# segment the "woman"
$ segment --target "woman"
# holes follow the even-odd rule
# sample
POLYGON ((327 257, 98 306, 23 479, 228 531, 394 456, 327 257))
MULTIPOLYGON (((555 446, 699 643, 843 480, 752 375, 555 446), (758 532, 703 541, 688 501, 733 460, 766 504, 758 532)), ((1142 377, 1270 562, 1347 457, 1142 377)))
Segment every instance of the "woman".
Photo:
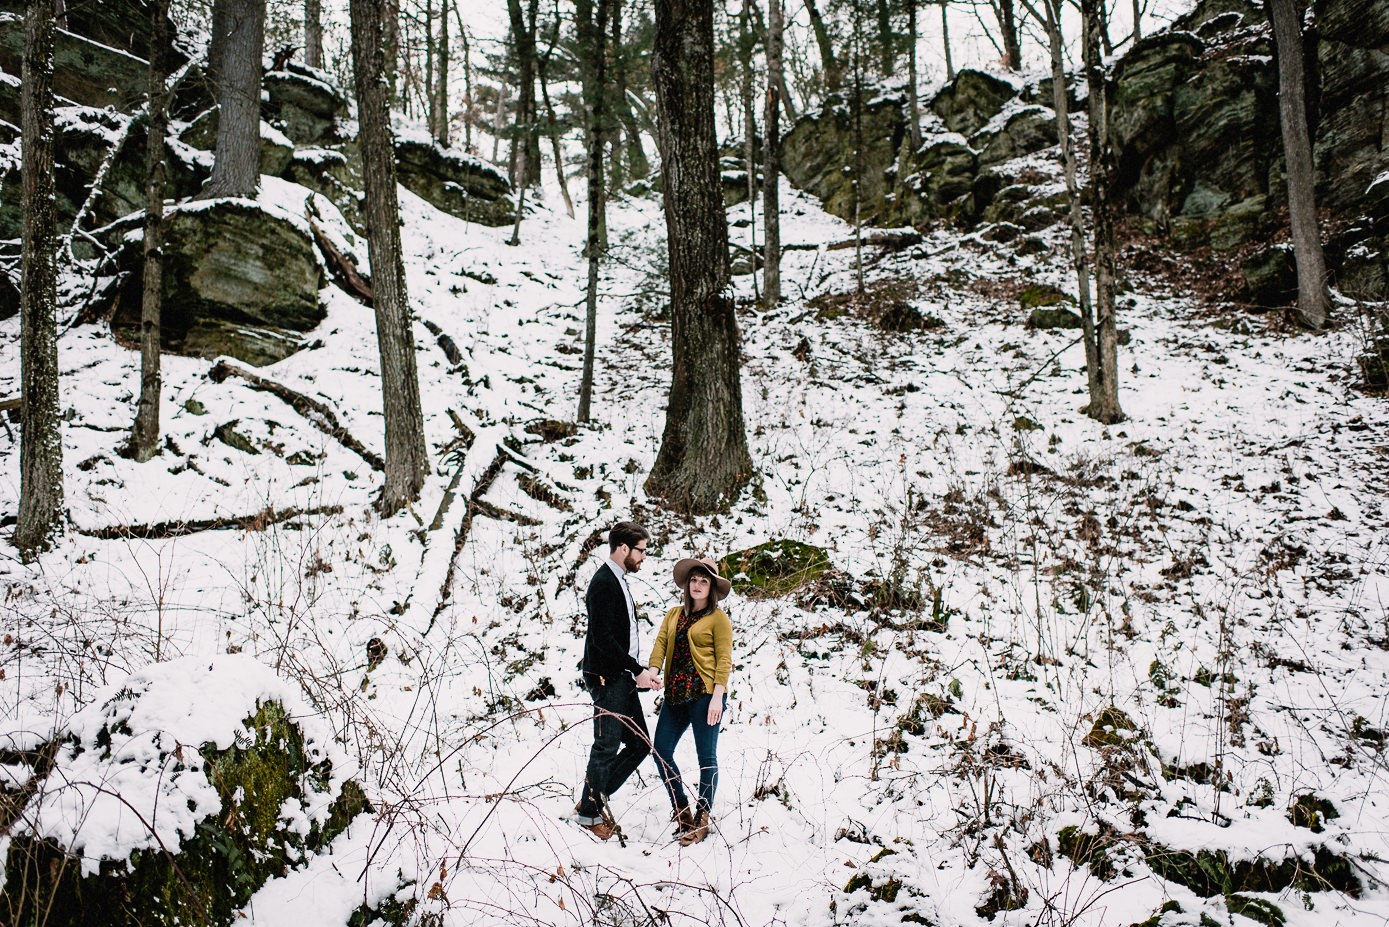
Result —
POLYGON ((682 847, 703 841, 709 833, 711 807, 718 780, 717 744, 731 666, 732 630, 728 616, 716 603, 730 592, 730 581, 718 575, 717 565, 710 559, 683 558, 674 565, 674 581, 682 590, 683 604, 668 611, 656 639, 648 666, 665 675, 664 696, 652 745, 673 807, 673 820, 677 821, 682 847), (692 810, 674 758, 675 747, 687 728, 692 729, 701 772, 696 805, 692 810))

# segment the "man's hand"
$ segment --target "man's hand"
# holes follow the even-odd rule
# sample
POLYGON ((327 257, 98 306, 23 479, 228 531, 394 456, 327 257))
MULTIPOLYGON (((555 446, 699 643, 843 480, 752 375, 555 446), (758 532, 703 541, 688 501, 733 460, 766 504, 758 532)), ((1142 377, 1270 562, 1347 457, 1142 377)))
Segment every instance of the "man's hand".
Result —
POLYGON ((635 677, 635 683, 638 688, 643 689, 654 689, 659 688, 660 684, 658 673, 652 668, 648 667, 635 677))

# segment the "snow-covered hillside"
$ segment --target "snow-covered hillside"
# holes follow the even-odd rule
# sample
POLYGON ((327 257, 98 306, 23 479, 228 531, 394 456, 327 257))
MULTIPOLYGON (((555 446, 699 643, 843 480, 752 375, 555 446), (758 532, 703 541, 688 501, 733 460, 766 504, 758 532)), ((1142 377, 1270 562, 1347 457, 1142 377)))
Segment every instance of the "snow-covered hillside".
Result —
MULTIPOLYGON (((370 508, 380 473, 274 396, 201 360, 165 356, 164 453, 143 465, 115 453, 132 416, 139 360, 99 326, 71 327, 61 339, 70 530, 60 549, 32 565, 0 560, 0 749, 11 779, 23 778, 15 759, 152 662, 248 653, 300 690, 352 759, 374 807, 318 855, 260 889, 242 913, 264 927, 340 927, 361 907, 430 924, 977 924, 1127 925, 1204 923, 1373 924, 1389 921, 1389 770, 1386 766, 1389 562, 1384 530, 1389 437, 1384 400, 1353 389, 1354 325, 1316 336, 1287 333, 1259 317, 1217 316, 1139 276, 1124 299, 1121 402, 1130 420, 1107 429, 1084 417, 1083 349, 1068 330, 1030 330, 1018 295, 1037 283, 1072 288, 1059 227, 1040 254, 940 230, 912 248, 864 254, 870 300, 854 301, 854 250, 824 248, 853 232, 789 186, 782 190, 785 304, 768 313, 754 306, 751 276, 738 276, 745 412, 757 481, 728 515, 690 520, 660 511, 642 493, 662 432, 670 353, 663 309, 664 224, 657 199, 616 199, 600 311, 594 424, 573 430, 582 347, 582 225, 545 202, 522 225, 521 246, 506 246, 510 231, 464 224, 401 192, 427 433, 435 470, 415 509, 383 523, 370 508), (633 586, 647 617, 674 603, 673 561, 788 538, 824 547, 835 571, 790 597, 730 601, 736 650, 712 840, 685 850, 670 842, 667 801, 650 765, 615 800, 627 844, 601 843, 568 821, 588 751, 590 702, 577 685, 584 586, 605 552, 594 533, 633 515, 653 528, 655 552, 633 586), (905 303, 922 315, 899 333, 877 324, 884 307, 905 303), (213 519, 230 519, 228 530, 180 530, 213 519)), ((372 311, 330 287, 315 347, 255 373, 324 403, 369 451, 383 452, 372 311)), ((18 496, 18 438, 0 434, 0 508, 12 513, 18 496)), ((1 322, 0 395, 17 391, 18 319, 1 322)), ((304 189, 266 180, 264 202, 301 204, 304 189)), ((322 200, 331 232, 364 258, 366 249, 322 200)), ((84 843, 119 859, 131 846, 93 834, 84 843)), ((733 237, 747 243, 747 205, 729 211, 733 237)), ((191 707, 204 698, 194 676, 177 675, 191 707)), ((110 826, 113 813, 71 826, 110 826)))

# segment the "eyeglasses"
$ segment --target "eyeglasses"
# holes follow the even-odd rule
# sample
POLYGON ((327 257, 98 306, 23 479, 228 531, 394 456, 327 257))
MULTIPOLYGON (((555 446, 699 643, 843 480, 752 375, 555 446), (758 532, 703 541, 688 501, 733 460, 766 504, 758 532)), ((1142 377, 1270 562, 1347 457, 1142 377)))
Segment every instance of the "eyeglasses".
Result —
POLYGON ((639 547, 634 547, 630 549, 635 553, 639 553, 644 556, 647 556, 649 552, 647 548, 639 547))

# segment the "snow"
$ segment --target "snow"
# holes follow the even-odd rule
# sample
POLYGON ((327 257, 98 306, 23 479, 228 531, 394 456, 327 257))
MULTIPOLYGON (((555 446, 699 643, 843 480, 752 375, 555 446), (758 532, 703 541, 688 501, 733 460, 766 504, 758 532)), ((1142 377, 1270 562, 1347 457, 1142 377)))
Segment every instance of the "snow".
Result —
MULTIPOLYGON (((63 775, 112 787, 172 842, 215 802, 193 768, 158 777, 155 746, 228 741, 258 698, 290 698, 322 749, 339 740, 380 813, 358 821, 326 851, 265 886, 241 913, 254 925, 340 926, 359 905, 400 896, 449 925, 592 922, 597 906, 662 909, 692 923, 896 923, 910 910, 944 924, 975 924, 993 873, 1016 872, 1030 896, 993 924, 1141 922, 1167 900, 1228 923, 1224 904, 1157 877, 1134 850, 1126 876, 1107 883, 1058 855, 1049 869, 1027 854, 1069 824, 1172 847, 1278 860, 1324 846, 1354 859, 1368 890, 1357 900, 1326 892, 1267 894, 1293 925, 1384 923, 1388 811, 1381 737, 1387 718, 1389 555, 1384 526, 1385 400, 1354 390, 1352 325, 1316 336, 1283 332, 1260 317, 1222 316, 1138 273, 1121 311, 1120 400, 1129 420, 1106 428, 1084 417, 1083 351, 1070 333, 1025 330, 1014 290, 1035 281, 1074 290, 1062 226, 1035 257, 938 229, 913 250, 866 255, 868 281, 909 281, 912 304, 944 325, 899 336, 855 314, 823 320, 808 300, 854 286, 853 250, 790 250, 783 255, 784 305, 740 310, 744 412, 758 483, 724 516, 683 520, 658 511, 642 489, 660 444, 670 361, 668 326, 649 315, 665 300, 664 220, 657 199, 613 197, 599 310, 594 423, 550 444, 525 431, 535 419, 573 420, 583 339, 583 229, 550 189, 509 247, 510 230, 455 221, 404 190, 400 193, 431 473, 414 509, 384 520, 371 507, 382 476, 276 399, 233 379, 213 385, 202 360, 165 356, 162 425, 175 450, 138 465, 113 453, 129 423, 139 361, 98 326, 73 327, 60 340, 69 531, 60 549, 30 565, 0 557, 0 715, 26 746, 68 723, 89 749, 62 752, 63 775), (910 629, 905 619, 783 599, 728 602, 738 635, 712 839, 688 850, 671 845, 664 792, 648 765, 613 802, 629 845, 600 844, 567 821, 588 752, 590 704, 573 680, 582 642, 582 593, 603 548, 579 556, 586 537, 635 512, 654 529, 653 557, 631 584, 647 616, 674 602, 673 561, 786 537, 825 546, 835 567, 861 579, 896 569, 949 616, 944 630, 910 629), (343 509, 255 530, 208 531, 166 540, 99 540, 98 528, 260 512, 269 506, 343 509), (1119 798, 1113 754, 1081 742, 1100 710, 1114 704, 1134 721, 1134 804, 1119 798), (1309 791, 1333 802, 1341 814, 1317 835, 1286 820, 1289 801, 1309 791), (89 744, 118 704, 133 731, 102 766, 89 744), (884 751, 901 715, 925 694, 946 710, 884 751), (841 891, 856 873, 902 882, 894 904, 841 891), (1162 769, 1218 763, 1226 789, 1162 775, 1162 769), (252 457, 218 442, 213 430, 230 420, 266 450, 252 457), (476 508, 467 501, 497 456, 508 462, 476 508), (452 337, 464 357, 450 364, 425 321, 452 337), (560 507, 529 495, 531 478, 553 488, 560 507), (370 640, 385 643, 386 660, 368 668, 370 640), (465 452, 450 411, 476 435, 465 452), (1025 457, 1048 471, 1009 475, 1025 457)), ((328 404, 368 449, 384 454, 373 312, 331 286, 313 347, 258 372, 328 404)), ((77 786, 49 791, 26 811, 28 826, 74 843, 88 860, 121 858, 152 839, 128 807, 104 792, 77 786)), ((821 247, 853 236, 851 227, 784 183, 782 241, 821 247)), ((257 204, 304 227, 305 189, 266 177, 257 204)), ((17 318, 0 322, 0 396, 18 393, 17 318)), ((0 511, 15 511, 18 446, 0 431, 0 511)), ((364 260, 365 248, 326 203, 317 199, 324 231, 364 260)), ((322 808, 284 808, 285 827, 301 830, 322 808)), ((747 243, 747 205, 730 210, 731 237, 747 243)), ((752 297, 752 278, 737 277, 734 295, 752 297)))

